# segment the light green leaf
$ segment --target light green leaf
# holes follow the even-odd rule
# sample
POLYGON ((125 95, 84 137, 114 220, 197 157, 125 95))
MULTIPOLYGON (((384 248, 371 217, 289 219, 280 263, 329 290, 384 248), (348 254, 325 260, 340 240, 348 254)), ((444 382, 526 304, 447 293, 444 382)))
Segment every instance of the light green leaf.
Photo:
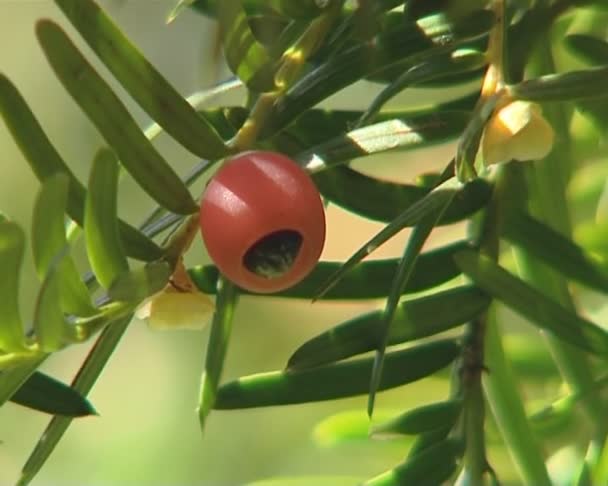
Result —
POLYGON ((218 390, 232 329, 232 320, 239 293, 238 288, 226 279, 222 279, 218 285, 218 294, 216 302, 216 308, 213 318, 206 354, 204 371, 202 376, 199 397, 198 413, 201 430, 203 430, 206 419, 211 410, 216 406, 218 398, 218 390))
MULTIPOLYGON (((178 0, 177 4, 173 7, 168 15, 166 20, 167 24, 172 22, 182 13, 188 8, 193 6, 198 0, 178 0)), ((197 2, 202 4, 212 3, 206 0, 204 2, 197 2)))
POLYGON ((111 147, 115 150, 122 164, 142 188, 157 202, 169 210, 179 214, 192 214, 199 208, 185 186, 170 166, 146 138, 119 98, 86 60, 59 26, 48 20, 42 20, 37 23, 36 31, 40 44, 51 66, 66 89, 95 125, 111 147))
POLYGON ((188 103, 167 81, 129 40, 95 2, 90 0, 54 0, 89 45, 127 91, 150 116, 184 147, 199 157, 215 159, 225 155, 227 151, 222 140, 207 120, 196 112, 188 103))
POLYGON ((57 173, 44 181, 38 194, 32 218, 32 246, 34 261, 38 275, 41 280, 45 279, 55 261, 54 275, 48 282, 48 292, 53 293, 57 291, 61 308, 65 313, 84 316, 92 314, 95 310, 91 302, 89 293, 80 276, 72 258, 67 254, 68 244, 65 229, 65 218, 64 213, 67 205, 69 182, 69 177, 63 173, 57 173), (63 257, 56 261, 58 255, 63 252, 63 257))
POLYGON ((563 340, 603 357, 608 358, 608 332, 560 305, 520 279, 512 275, 487 257, 472 251, 468 250, 457 253, 454 257, 457 264, 479 287, 531 321, 540 328, 547 330, 563 340))
POLYGON ((360 477, 348 476, 320 476, 317 475, 313 476, 281 477, 257 481, 245 484, 245 486, 320 486, 352 486, 361 483, 362 479, 360 477))
POLYGON ((128 271, 128 263, 118 236, 117 215, 117 189, 119 169, 118 163, 112 151, 105 149, 101 149, 94 160, 89 179, 89 189, 86 200, 85 209, 84 228, 87 252, 91 267, 98 281, 103 288, 108 289, 119 276, 128 271))
POLYGON ((548 226, 522 211, 516 211, 507 216, 503 225, 504 236, 510 241, 526 250, 565 276, 604 293, 608 293, 608 274, 598 263, 594 262, 592 257, 586 254, 583 249, 548 226))
MULTIPOLYGON (((0 113, 4 119, 13 137, 37 178, 42 183, 53 174, 60 173, 67 175, 70 181, 67 208, 68 215, 81 226, 83 221, 85 193, 85 187, 78 181, 49 140, 23 98, 10 80, 0 73, 0 113)), ((129 255, 140 260, 149 261, 162 257, 162 251, 155 243, 133 227, 120 220, 121 238, 129 255)))
MULTIPOLYGON (((293 371, 289 370, 268 372, 239 378, 220 387, 217 394, 214 409, 235 409, 294 404, 330 400, 364 394, 368 393, 373 361, 373 357, 329 364, 310 369, 293 371)), ((419 380, 443 368, 453 361, 460 352, 460 347, 454 340, 440 340, 393 352, 387 354, 379 390, 389 389, 419 380)))
MULTIPOLYGON (((313 432, 314 443, 320 447, 334 447, 358 441, 369 441, 371 421, 365 411, 360 408, 343 411, 330 415, 315 425, 313 432)), ((381 408, 375 411, 375 420, 388 420, 398 414, 398 410, 385 409, 381 408)))
POLYGON ((251 89, 258 92, 272 91, 274 87, 272 61, 264 46, 257 41, 251 30, 248 17, 242 4, 241 0, 224 0, 218 4, 218 16, 226 61, 231 70, 251 89))
POLYGON ((438 402, 416 408, 408 411, 386 422, 372 428, 372 435, 377 436, 393 435, 396 434, 416 435, 439 429, 452 428, 456 422, 462 410, 462 400, 447 400, 449 401, 438 402))
POLYGON ((61 299, 60 278, 58 272, 66 257, 67 246, 55 258, 50 264, 45 277, 43 281, 38 295, 34 311, 33 326, 35 332, 36 338, 42 352, 49 353, 59 350, 64 346, 66 337, 67 323, 61 308, 61 299))
MULTIPOLYGON (((572 52, 583 60, 594 65, 605 65, 608 61, 608 43, 603 39, 588 35, 582 34, 570 34, 565 37, 564 43, 572 52)), ((577 109, 585 116, 589 117, 594 124, 604 133, 608 124, 608 98, 584 100, 576 102, 577 109)))
MULTIPOLYGON (((127 317, 106 327, 98 339, 81 367, 72 384, 72 388, 85 398, 99 376, 131 320, 131 316, 127 317)), ((18 482, 18 486, 25 486, 31 482, 50 456, 72 421, 71 417, 55 416, 46 428, 31 454, 28 458, 22 470, 21 476, 18 482)))
POLYGON ((0 350, 5 352, 20 351, 24 346, 24 334, 19 311, 19 293, 20 271, 24 253, 25 237, 23 230, 14 222, 4 221, 0 223, 0 267, 2 271, 2 278, 0 278, 0 350))

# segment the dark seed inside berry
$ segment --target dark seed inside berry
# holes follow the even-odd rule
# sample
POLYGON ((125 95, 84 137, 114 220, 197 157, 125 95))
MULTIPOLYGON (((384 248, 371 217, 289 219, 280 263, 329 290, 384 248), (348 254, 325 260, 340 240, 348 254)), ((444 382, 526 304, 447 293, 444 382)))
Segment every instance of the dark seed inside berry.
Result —
POLYGON ((294 263, 302 244, 302 237, 299 232, 291 230, 282 230, 267 235, 251 246, 243 258, 243 263, 248 270, 255 274, 268 279, 280 277, 288 271, 294 263))

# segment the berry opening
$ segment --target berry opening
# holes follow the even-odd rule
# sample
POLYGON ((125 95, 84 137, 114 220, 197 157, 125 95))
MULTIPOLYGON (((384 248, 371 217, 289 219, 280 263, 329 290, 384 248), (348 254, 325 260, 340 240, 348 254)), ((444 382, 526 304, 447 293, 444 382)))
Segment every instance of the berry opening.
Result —
POLYGON ((281 276, 288 272, 296 259, 302 245, 303 239, 302 235, 298 232, 293 230, 281 230, 269 234, 260 239, 249 248, 243 258, 243 264, 249 271, 261 277, 268 279, 276 278, 281 276))

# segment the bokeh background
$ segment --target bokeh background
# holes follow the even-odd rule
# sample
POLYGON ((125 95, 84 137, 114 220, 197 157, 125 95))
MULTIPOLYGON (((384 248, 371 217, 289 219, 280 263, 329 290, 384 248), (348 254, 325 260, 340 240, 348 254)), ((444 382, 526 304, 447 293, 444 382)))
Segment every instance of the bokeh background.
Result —
MULTIPOLYGON (((202 438, 195 411, 199 383, 208 331, 154 332, 135 319, 90 397, 101 416, 76 420, 33 484, 38 485, 237 485, 272 477, 306 474, 331 474, 349 476, 349 483, 378 474, 403 459, 409 444, 408 440, 372 441, 366 438, 365 397, 316 404, 254 410, 212 413, 202 438), (343 438, 333 433, 337 422, 323 422, 329 415, 350 410, 361 423, 361 434, 343 438)), ((50 0, 0 0, 0 69, 18 86, 56 147, 80 179, 85 182, 93 155, 104 141, 55 78, 37 43, 34 31, 36 19, 48 17, 62 24, 125 102, 143 128, 151 122, 96 59, 50 0)), ((105 0, 99 2, 162 73, 185 97, 230 76, 228 71, 216 61, 216 25, 204 17, 188 11, 168 26, 164 20, 176 0, 105 0)), ((318 303, 263 297, 243 297, 238 309, 224 378, 281 368, 298 345, 323 330, 343 320, 383 305, 381 301, 318 303)), ((22 465, 48 422, 47 416, 10 404, 0 410, 0 486, 14 484, 22 465)), ((4 125, 0 122, 0 209, 29 231, 30 215, 38 184, 4 125)), ((453 145, 418 152, 371 157, 355 163, 357 168, 388 179, 411 180, 416 173, 441 168, 450 159, 453 145)), ((344 259, 381 227, 332 206, 328 207, 328 237, 323 259, 344 259)), ((379 394, 378 417, 446 397, 449 378, 446 373, 397 390, 379 394)), ((153 205, 125 175, 120 185, 120 215, 134 223, 138 223, 153 205)), ((83 345, 60 352, 45 363, 44 370, 61 379, 71 381, 90 346, 83 345)), ((164 134, 155 144, 181 175, 198 161, 164 134)), ((22 271, 21 300, 24 322, 30 321, 38 283, 28 254, 22 271)), ((379 88, 364 82, 331 100, 334 107, 360 108, 379 88)), ((513 467, 490 425, 490 458, 507 484, 515 484, 513 467)), ((449 95, 443 90, 422 93, 415 91, 399 97, 394 103, 402 106, 449 95)), ((407 235, 406 231, 375 252, 372 258, 400 255, 407 235)), ((529 396, 556 396, 558 381, 545 378, 528 389, 529 396)), ((464 233, 458 225, 439 230, 428 244, 434 247, 464 233)), ((209 263, 202 245, 197 242, 186 258, 190 265, 209 263)), ((239 92, 215 100, 217 104, 241 103, 239 92)), ((506 314, 510 330, 526 329, 512 314, 506 314)), ((75 249, 83 270, 87 269, 82 244, 75 249)))

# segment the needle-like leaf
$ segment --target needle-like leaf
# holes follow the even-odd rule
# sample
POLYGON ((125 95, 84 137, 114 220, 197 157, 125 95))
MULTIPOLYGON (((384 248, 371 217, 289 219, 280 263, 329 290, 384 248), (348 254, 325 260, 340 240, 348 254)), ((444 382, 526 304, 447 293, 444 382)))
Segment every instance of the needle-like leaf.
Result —
POLYGON ((117 190, 119 166, 114 154, 110 150, 102 149, 97 155, 94 161, 89 180, 89 190, 86 197, 84 227, 87 251, 92 270, 101 286, 108 289, 119 276, 128 271, 128 263, 118 236, 117 215, 117 190))
POLYGON ((97 414, 90 402, 74 389, 63 383, 47 375, 40 372, 34 372, 15 393, 11 398, 11 401, 20 405, 50 414, 71 417, 78 417, 97 414))
POLYGON ((541 292, 508 272, 489 258, 471 250, 467 250, 457 253, 454 257, 457 264, 475 283, 485 291, 530 320, 533 324, 552 333, 556 336, 572 344, 594 353, 604 358, 608 358, 608 332, 602 328, 572 312, 546 296, 541 292))
POLYGON ((40 20, 37 25, 36 32, 41 46, 51 66, 66 89, 95 125, 111 147, 115 150, 122 164, 144 190, 161 205, 178 214, 188 214, 196 212, 198 208, 188 190, 171 167, 146 138, 122 102, 82 55, 63 30, 56 24, 48 20, 40 20))
POLYGON ((99 6, 93 0, 54 0, 80 34, 122 85, 147 113, 175 139, 193 153, 202 158, 218 158, 226 154, 227 150, 222 140, 208 121, 194 110, 188 103, 153 66, 118 28, 99 6))
POLYGON ((216 309, 213 317, 206 355, 204 371, 202 377, 199 398, 198 413, 201 430, 203 430, 206 419, 211 410, 215 407, 218 397, 218 390, 232 329, 233 314, 238 297, 238 288, 227 280, 222 278, 218 285, 218 296, 216 302, 216 309))
MULTIPOLYGON (((391 282, 399 263, 399 259, 384 259, 363 262, 346 275, 319 299, 362 299, 385 298, 389 291, 391 282)), ((421 291, 441 284, 459 275, 460 271, 453 261, 453 255, 460 250, 470 248, 469 244, 464 241, 458 241, 452 244, 421 254, 417 261, 412 275, 405 289, 406 293, 421 291)), ((311 273, 303 281, 291 288, 273 295, 273 297, 289 297, 311 299, 316 296, 320 286, 324 283, 342 267, 343 262, 320 262, 311 273)), ((211 294, 215 293, 219 274, 217 267, 210 265, 191 268, 189 272, 191 277, 199 289, 203 292, 211 294)))
MULTIPOLYGON (((42 183, 51 176, 57 173, 65 174, 69 179, 69 189, 67 205, 67 214, 81 226, 83 222, 85 189, 76 178, 48 138, 22 96, 10 80, 0 73, 0 113, 13 137, 37 178, 42 183)), ((155 243, 133 227, 120 220, 121 238, 129 255, 140 260, 149 261, 162 257, 162 251, 155 243)))

